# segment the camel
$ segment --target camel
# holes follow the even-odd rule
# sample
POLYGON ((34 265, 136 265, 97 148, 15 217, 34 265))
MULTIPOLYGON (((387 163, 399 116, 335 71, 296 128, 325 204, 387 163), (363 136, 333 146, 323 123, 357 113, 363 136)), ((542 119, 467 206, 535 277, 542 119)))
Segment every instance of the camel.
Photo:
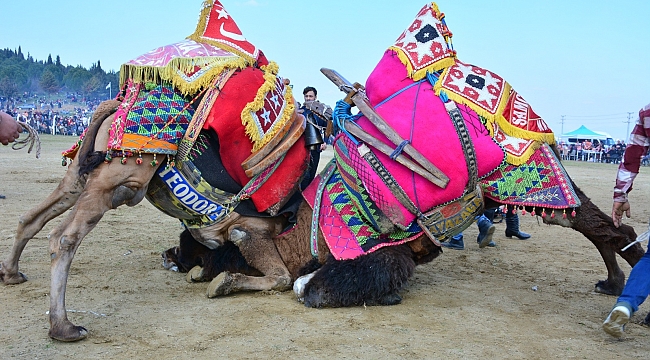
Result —
MULTIPOLYGON (((330 256, 323 237, 319 236, 318 247, 319 257, 313 258, 307 239, 310 235, 311 208, 303 203, 299 209, 297 225, 289 232, 272 238, 274 248, 270 257, 251 248, 236 254, 230 246, 209 249, 194 239, 187 229, 181 235, 180 245, 166 250, 162 255, 164 268, 187 274, 187 282, 210 282, 206 295, 211 298, 240 291, 259 290, 248 285, 255 271, 255 263, 260 263, 259 256, 268 261, 275 261, 277 266, 288 272, 292 282, 307 275, 294 287, 297 297, 309 307, 336 307, 367 304, 384 304, 387 297, 393 299, 393 305, 401 300, 396 294, 405 285, 415 266, 429 262, 441 254, 442 250, 424 235, 415 240, 399 246, 401 250, 395 250, 391 247, 361 257, 357 263, 353 260, 337 261, 330 256), (370 264, 376 264, 377 271, 386 271, 381 275, 388 283, 368 287, 378 278, 376 273, 361 273, 359 269, 373 268, 370 264), (394 268, 387 268, 382 251, 389 252, 394 268), (338 294, 336 298, 322 299, 323 294, 338 294), (350 280, 352 288, 342 288, 340 284, 350 280), (322 294, 305 298, 305 291, 322 294), (309 276, 320 268, 327 263, 326 269, 309 276), (400 285, 391 287, 393 283, 400 285)), ((608 273, 608 278, 595 283, 595 291, 606 295, 620 295, 625 283, 625 274, 620 268, 616 259, 617 253, 632 266, 644 255, 643 249, 637 244, 624 251, 620 250, 637 238, 633 227, 624 224, 619 228, 614 227, 611 218, 597 207, 580 189, 576 188, 582 204, 575 217, 542 217, 544 223, 573 229, 586 237, 595 245, 604 260, 608 273)), ((500 205, 489 200, 486 206, 492 207, 500 205)), ((236 242, 239 247, 246 244, 236 242)))
MULTIPOLYGON (((297 189, 297 184, 277 205, 266 207, 266 217, 253 216, 235 211, 224 211, 219 219, 200 226, 188 226, 190 234, 208 250, 224 250, 234 244, 245 261, 245 266, 237 253, 227 258, 212 273, 204 263, 202 268, 190 269, 189 276, 192 281, 211 280, 207 291, 210 298, 240 291, 287 290, 294 284, 299 297, 309 307, 328 307, 363 305, 391 305, 401 302, 399 292, 406 284, 415 266, 432 260, 442 252, 436 239, 421 232, 400 245, 381 247, 371 253, 351 259, 335 259, 321 231, 314 242, 309 242, 313 234, 311 227, 313 211, 310 205, 303 201, 297 211, 297 225, 290 229, 290 216, 277 212, 297 189)), ((58 187, 41 203, 20 218, 11 253, 0 265, 0 280, 6 285, 20 284, 28 279, 19 270, 19 259, 27 243, 50 221, 72 208, 70 214, 48 235, 51 261, 50 322, 49 336, 60 341, 75 341, 83 339, 88 335, 87 329, 72 323, 66 316, 65 298, 67 279, 74 255, 86 235, 98 224, 105 212, 123 205, 134 206, 146 197, 152 202, 151 190, 155 181, 173 183, 173 179, 161 180, 161 169, 167 172, 174 168, 173 157, 159 161, 154 154, 144 152, 134 161, 125 155, 121 161, 109 161, 108 147, 111 127, 123 102, 111 100, 100 105, 74 158, 58 187)), ((572 228, 586 236, 597 247, 608 269, 608 279, 597 284, 599 292, 619 294, 626 278, 616 262, 616 252, 633 266, 644 253, 638 244, 624 252, 619 250, 637 237, 630 226, 614 227, 611 218, 602 212, 573 184, 581 205, 574 216, 543 216, 544 222, 572 228)), ((449 176, 449 182, 477 182, 479 177, 470 177, 467 170, 463 176, 449 176)), ((229 150, 223 138, 220 144, 208 141, 206 149, 229 150)), ((305 123, 292 107, 287 113, 294 122, 305 123)), ((296 161, 292 172, 304 172, 306 161, 296 161)), ((185 213, 180 214, 157 203, 159 207, 168 214, 181 218, 185 213)), ((218 97, 227 105, 237 100, 237 96, 218 97)), ((294 147, 306 154, 303 141, 296 141, 294 147)), ((228 113, 242 115, 245 103, 228 113)), ((247 69, 234 69, 234 76, 241 76, 247 69)), ((384 219, 380 226, 391 228, 391 224, 384 219)), ((210 108, 210 116, 224 113, 210 108)), ((211 1, 214 7, 222 6, 216 1, 211 1)), ((215 140, 213 132, 206 137, 215 140)), ((204 11, 211 11, 211 6, 205 6, 204 11)), ((556 210, 548 207, 548 215, 556 210)))

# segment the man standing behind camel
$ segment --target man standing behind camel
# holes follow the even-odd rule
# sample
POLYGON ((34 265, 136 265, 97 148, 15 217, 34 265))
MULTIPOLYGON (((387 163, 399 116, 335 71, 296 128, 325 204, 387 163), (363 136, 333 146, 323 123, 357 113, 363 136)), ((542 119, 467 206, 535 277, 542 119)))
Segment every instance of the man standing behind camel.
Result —
MULTIPOLYGON (((631 208, 628 199, 628 194, 632 189, 633 182, 639 172, 641 157, 648 151, 648 142, 650 138, 650 103, 639 112, 639 118, 637 123, 630 134, 629 143, 625 151, 623 160, 619 166, 614 190, 612 214, 612 218, 615 226, 620 227, 624 213, 628 219, 631 215, 631 208)), ((645 254, 633 268, 622 292, 613 308, 603 324, 604 331, 613 336, 619 337, 623 335, 625 326, 629 321, 631 316, 637 311, 639 307, 646 299, 650 293, 650 246, 645 254)))
MULTIPOLYGON (((321 153, 327 147, 325 143, 322 143, 319 148, 310 151, 310 159, 308 172, 303 179, 300 185, 300 189, 302 190, 306 188, 316 176, 321 153)), ((313 115, 311 111, 307 109, 305 109, 304 106, 300 108, 303 110, 303 115, 311 122, 318 126, 319 130, 321 133, 321 138, 324 138, 321 129, 327 125, 325 121, 321 119, 317 116, 313 115)), ((317 91, 314 87, 308 86, 303 90, 304 102, 317 101, 317 91)))

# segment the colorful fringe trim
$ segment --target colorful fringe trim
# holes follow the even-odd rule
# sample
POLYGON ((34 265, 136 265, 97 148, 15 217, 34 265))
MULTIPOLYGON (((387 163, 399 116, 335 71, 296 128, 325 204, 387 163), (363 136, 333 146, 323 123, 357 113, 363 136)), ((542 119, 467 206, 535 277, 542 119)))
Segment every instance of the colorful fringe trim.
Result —
POLYGON ((400 36, 394 45, 389 48, 397 53, 400 60, 406 67, 408 76, 416 82, 426 77, 427 72, 432 73, 454 65, 456 53, 451 42, 452 34, 449 30, 444 20, 445 15, 438 8, 437 4, 433 2, 424 6, 417 15, 414 21, 400 36))
POLYGON ((480 182, 485 196, 493 199, 500 203, 513 205, 563 209, 579 207, 580 202, 572 186, 570 179, 561 164, 548 144, 542 144, 530 157, 526 163, 518 166, 512 165, 504 166, 487 178, 480 182))
POLYGON ((268 66, 262 66, 261 69, 264 73, 264 82, 258 90, 254 100, 247 104, 244 108, 241 113, 242 124, 245 128, 246 132, 253 144, 252 152, 257 151, 266 145, 282 127, 287 126, 295 109, 292 92, 290 87, 284 84, 284 80, 277 76, 279 69, 278 65, 274 62, 270 62, 268 66))
POLYGON ((184 95, 192 95, 208 87, 214 78, 227 69, 242 69, 252 64, 248 60, 229 52, 209 45, 197 43, 191 40, 185 41, 161 47, 147 53, 122 65, 120 69, 120 82, 122 86, 130 80, 135 83, 142 84, 149 82, 160 84, 164 82, 169 82, 184 95))

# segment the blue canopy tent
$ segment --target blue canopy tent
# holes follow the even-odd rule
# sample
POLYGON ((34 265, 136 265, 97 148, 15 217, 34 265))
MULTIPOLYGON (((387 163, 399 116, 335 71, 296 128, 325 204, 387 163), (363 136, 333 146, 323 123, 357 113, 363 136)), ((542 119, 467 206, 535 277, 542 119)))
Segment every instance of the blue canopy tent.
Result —
POLYGON ((595 141, 609 145, 613 145, 613 139, 605 133, 593 131, 589 129, 583 125, 579 128, 573 131, 562 134, 561 137, 562 141, 571 143, 582 142, 588 140, 594 143, 595 141))

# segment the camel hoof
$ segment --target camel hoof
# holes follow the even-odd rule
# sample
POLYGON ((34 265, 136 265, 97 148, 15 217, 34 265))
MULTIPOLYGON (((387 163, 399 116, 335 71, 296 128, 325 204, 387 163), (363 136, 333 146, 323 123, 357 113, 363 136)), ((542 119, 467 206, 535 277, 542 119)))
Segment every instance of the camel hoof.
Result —
POLYGON ((193 267, 186 275, 186 281, 190 283, 199 282, 205 281, 203 277, 203 268, 197 265, 197 266, 193 267))
POLYGON ((70 325, 69 327, 65 327, 62 329, 58 329, 50 328, 48 335, 53 339, 65 342, 72 342, 82 340, 86 338, 88 334, 87 329, 81 326, 70 325))
POLYGON ((207 297, 210 298, 229 294, 232 290, 231 286, 234 279, 230 273, 226 272, 222 272, 209 283, 207 290, 207 297))
POLYGON ((20 272, 15 273, 17 274, 9 274, 5 273, 1 264, 0 265, 0 281, 1 281, 6 285, 14 285, 23 283, 27 281, 28 280, 26 276, 22 273, 20 272))
POLYGON ((608 280, 600 280, 602 281, 598 281, 595 285, 595 292, 607 295, 611 295, 618 296, 622 293, 622 288, 617 286, 612 286, 608 280))

